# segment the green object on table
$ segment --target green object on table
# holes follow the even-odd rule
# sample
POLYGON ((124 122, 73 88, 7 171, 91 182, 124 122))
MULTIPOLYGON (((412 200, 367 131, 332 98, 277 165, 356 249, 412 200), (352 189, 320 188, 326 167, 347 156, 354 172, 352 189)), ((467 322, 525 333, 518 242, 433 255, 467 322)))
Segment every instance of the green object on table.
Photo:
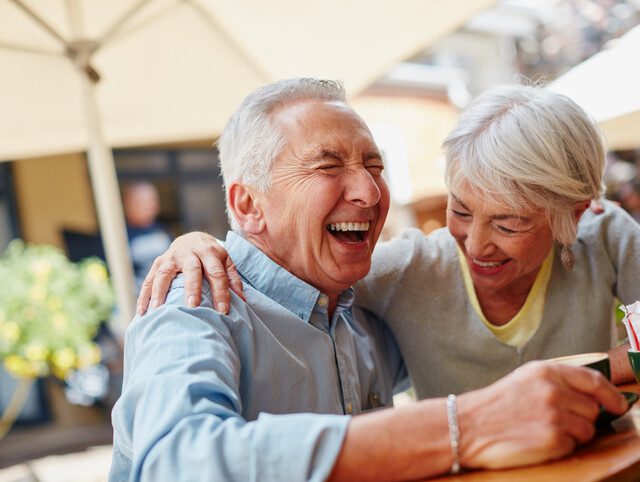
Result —
POLYGON ((628 357, 635 377, 638 383, 640 383, 640 351, 636 351, 628 350, 628 357))
MULTIPOLYGON (((595 422, 596 430, 600 430, 607 429, 610 425, 612 421, 625 414, 619 415, 615 415, 608 412, 602 408, 599 415, 595 422)), ((627 404, 627 412, 640 397, 637 393, 631 392, 626 392, 624 391, 620 393, 626 398, 627 404)))

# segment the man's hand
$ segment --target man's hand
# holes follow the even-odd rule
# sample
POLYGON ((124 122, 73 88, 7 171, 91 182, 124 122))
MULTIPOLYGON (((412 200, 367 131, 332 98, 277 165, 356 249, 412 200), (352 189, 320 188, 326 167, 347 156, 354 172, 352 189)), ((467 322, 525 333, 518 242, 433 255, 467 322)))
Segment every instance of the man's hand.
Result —
POLYGON ((623 414, 627 407, 624 397, 599 373, 591 369, 532 361, 487 388, 459 396, 458 402, 461 436, 461 454, 463 466, 474 468, 501 468, 533 464, 563 456, 573 450, 575 446, 591 439, 595 433, 594 422, 602 406, 611 413, 623 414))
POLYGON ((201 300, 201 290, 203 273, 211 288, 213 305, 219 312, 227 314, 230 302, 229 287, 244 300, 242 282, 233 262, 226 251, 213 236, 200 232, 191 232, 175 239, 168 250, 155 260, 143 283, 137 302, 136 313, 143 314, 149 306, 152 310, 164 303, 172 280, 181 272, 184 274, 185 298, 186 306, 195 307, 199 305, 201 300))

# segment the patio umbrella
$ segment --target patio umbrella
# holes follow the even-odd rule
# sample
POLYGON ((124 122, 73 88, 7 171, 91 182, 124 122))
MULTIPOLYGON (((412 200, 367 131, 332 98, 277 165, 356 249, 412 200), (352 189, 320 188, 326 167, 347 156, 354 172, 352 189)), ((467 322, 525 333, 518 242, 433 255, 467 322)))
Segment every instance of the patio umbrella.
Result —
POLYGON ((640 50, 640 27, 636 27, 620 38, 614 41, 610 47, 593 56, 567 72, 549 85, 550 89, 569 96, 591 114, 599 124, 605 135, 609 149, 628 149, 640 147, 640 65, 637 60, 640 50))
POLYGON ((492 4, 496 0, 404 0, 396 3, 385 0, 275 0, 267 2, 260 0, 0 0, 0 159, 10 160, 70 152, 86 151, 100 226, 123 320, 129 320, 132 312, 131 268, 127 256, 127 242, 111 148, 211 138, 218 134, 232 111, 247 93, 265 82, 293 76, 313 76, 342 79, 352 96, 381 76, 389 66, 416 53, 463 23, 473 14, 492 4))

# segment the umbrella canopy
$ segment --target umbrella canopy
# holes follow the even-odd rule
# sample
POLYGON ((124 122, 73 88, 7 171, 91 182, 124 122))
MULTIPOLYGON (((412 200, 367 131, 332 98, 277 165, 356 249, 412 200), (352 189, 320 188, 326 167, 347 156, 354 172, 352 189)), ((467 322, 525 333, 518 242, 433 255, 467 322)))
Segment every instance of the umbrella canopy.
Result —
POLYGON ((416 53, 466 21, 471 16, 496 0, 405 0, 401 2, 344 0, 305 1, 299 0, 64 0, 0 0, 0 161, 86 150, 105 248, 124 319, 131 314, 130 278, 125 233, 111 148, 211 138, 221 130, 231 112, 248 92, 269 81, 296 76, 312 76, 342 79, 352 96, 382 75, 389 66, 416 53))
POLYGON ((640 50, 640 27, 636 27, 614 43, 611 47, 593 56, 572 69, 549 85, 550 89, 568 96, 578 103, 596 119, 604 133, 610 149, 627 149, 640 147, 640 65, 637 60, 640 50))

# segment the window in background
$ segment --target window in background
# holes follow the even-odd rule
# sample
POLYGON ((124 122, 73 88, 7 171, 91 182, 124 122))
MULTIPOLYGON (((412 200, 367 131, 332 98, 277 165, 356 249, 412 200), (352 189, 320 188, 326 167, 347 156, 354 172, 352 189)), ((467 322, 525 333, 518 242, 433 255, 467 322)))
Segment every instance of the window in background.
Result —
POLYGON ((225 210, 224 195, 218 162, 217 150, 210 149, 201 149, 153 150, 149 149, 121 150, 115 152, 116 167, 120 184, 135 181, 151 181, 159 192, 161 200, 161 210, 158 220, 175 236, 189 231, 198 230, 204 231, 224 239, 228 226, 225 210))
POLYGON ((0 253, 3 253, 10 241, 18 236, 19 232, 14 199, 12 178, 11 173, 11 164, 7 162, 0 163, 0 253))

